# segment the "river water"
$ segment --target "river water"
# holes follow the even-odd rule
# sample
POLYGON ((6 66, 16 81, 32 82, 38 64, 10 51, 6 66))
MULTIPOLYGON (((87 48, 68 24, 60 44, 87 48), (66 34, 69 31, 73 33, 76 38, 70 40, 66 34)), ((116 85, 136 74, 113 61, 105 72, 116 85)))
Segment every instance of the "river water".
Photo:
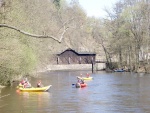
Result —
POLYGON ((72 84, 76 83, 77 79, 75 78, 82 73, 84 75, 88 72, 84 71, 64 71, 62 72, 49 72, 39 73, 37 78, 33 78, 29 79, 29 80, 33 86, 36 86, 36 81, 41 80, 44 85, 52 85, 50 91, 46 92, 20 92, 16 90, 17 83, 14 83, 12 87, 7 87, 1 90, 0 97, 0 113, 150 113, 150 78, 149 74, 140 74, 124 72, 122 73, 118 72, 112 73, 108 73, 101 71, 90 75, 95 78, 90 81, 84 81, 89 85, 84 88, 75 88, 72 84))

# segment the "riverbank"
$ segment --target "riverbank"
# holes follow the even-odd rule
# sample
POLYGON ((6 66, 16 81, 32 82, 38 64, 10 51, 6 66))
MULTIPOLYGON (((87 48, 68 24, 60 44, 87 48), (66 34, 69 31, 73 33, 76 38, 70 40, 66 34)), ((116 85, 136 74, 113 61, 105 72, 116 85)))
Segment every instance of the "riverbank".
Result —
POLYGON ((140 66, 137 71, 139 73, 150 73, 150 65, 146 65, 144 66, 140 66))
POLYGON ((106 68, 106 64, 104 63, 96 63, 95 65, 89 64, 76 64, 62 65, 49 65, 45 68, 49 71, 53 71, 66 70, 92 70, 92 67, 95 71, 98 70, 104 70, 106 68))

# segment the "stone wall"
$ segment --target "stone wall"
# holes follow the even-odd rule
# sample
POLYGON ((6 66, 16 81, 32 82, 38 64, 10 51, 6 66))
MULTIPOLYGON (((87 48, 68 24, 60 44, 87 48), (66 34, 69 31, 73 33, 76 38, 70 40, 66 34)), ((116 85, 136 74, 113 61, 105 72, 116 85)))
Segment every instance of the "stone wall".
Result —
MULTIPOLYGON (((47 70, 51 71, 60 70, 92 70, 92 64, 71 64, 67 65, 49 65, 47 66, 47 70)), ((101 63, 94 65, 97 67, 93 68, 97 70, 101 70, 105 68, 106 68, 106 67, 105 63, 101 63)))
POLYGON ((68 65, 49 65, 47 66, 47 70, 53 71, 56 70, 91 70, 92 66, 91 64, 72 64, 74 65, 70 64, 68 65))
POLYGON ((97 63, 96 66, 96 70, 101 70, 106 69, 106 63, 97 63))

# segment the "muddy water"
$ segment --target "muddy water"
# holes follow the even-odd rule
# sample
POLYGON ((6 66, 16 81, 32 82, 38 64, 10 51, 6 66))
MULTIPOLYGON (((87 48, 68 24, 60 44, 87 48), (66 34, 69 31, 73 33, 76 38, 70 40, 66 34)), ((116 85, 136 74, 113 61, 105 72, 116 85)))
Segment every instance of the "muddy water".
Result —
POLYGON ((84 81, 89 85, 84 88, 75 88, 72 84, 76 83, 76 76, 80 75, 81 72, 84 76, 86 73, 86 71, 76 71, 72 72, 67 71, 63 72, 47 72, 38 74, 38 78, 33 78, 29 79, 32 85, 35 86, 37 81, 40 80, 42 81, 43 85, 47 85, 51 84, 52 86, 49 92, 20 92, 16 90, 17 82, 11 87, 7 87, 1 90, 0 97, 0 113, 150 113, 150 75, 143 74, 127 73, 116 73, 118 72, 112 73, 100 72, 90 75, 94 77, 94 79, 90 81, 84 81))

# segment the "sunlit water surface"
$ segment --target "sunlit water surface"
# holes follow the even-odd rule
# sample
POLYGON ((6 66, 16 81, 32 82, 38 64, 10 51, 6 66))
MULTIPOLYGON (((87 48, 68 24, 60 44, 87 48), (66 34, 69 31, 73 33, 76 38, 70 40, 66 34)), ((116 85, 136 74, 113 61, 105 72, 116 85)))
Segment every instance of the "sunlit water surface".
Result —
POLYGON ((93 80, 85 81, 88 85, 87 87, 83 88, 76 88, 71 84, 75 84, 77 80, 76 77, 82 73, 84 75, 88 72, 84 71, 76 71, 72 72, 66 71, 61 72, 46 72, 38 74, 38 78, 33 78, 29 79, 32 85, 36 86, 36 81, 41 80, 44 85, 52 85, 51 89, 47 92, 20 92, 16 90, 17 82, 11 87, 7 87, 1 90, 0 97, 0 113, 150 113, 150 78, 149 74, 139 74, 123 72, 123 73, 116 72, 114 73, 98 72, 91 75, 94 79, 93 80))

